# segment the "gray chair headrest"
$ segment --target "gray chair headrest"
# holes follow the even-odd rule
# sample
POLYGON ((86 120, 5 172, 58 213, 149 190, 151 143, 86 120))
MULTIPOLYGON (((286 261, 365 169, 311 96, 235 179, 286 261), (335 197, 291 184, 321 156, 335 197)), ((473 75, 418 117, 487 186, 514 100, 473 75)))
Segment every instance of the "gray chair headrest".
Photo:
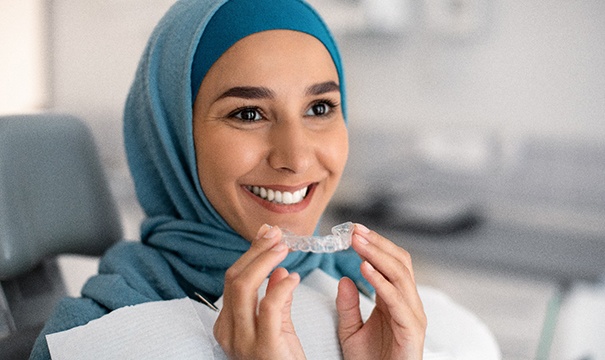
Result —
POLYGON ((25 115, 0 117, 0 280, 5 280, 26 272, 34 267, 44 258, 66 253, 99 256, 110 246, 122 237, 120 218, 108 185, 93 138, 87 126, 76 117, 65 115, 46 114, 42 115, 25 115))

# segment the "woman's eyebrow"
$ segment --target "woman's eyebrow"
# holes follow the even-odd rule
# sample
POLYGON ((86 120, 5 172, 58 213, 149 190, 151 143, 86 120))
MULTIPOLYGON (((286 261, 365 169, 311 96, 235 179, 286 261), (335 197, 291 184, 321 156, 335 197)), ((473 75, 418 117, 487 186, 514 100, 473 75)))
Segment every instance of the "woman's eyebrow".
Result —
POLYGON ((220 95, 217 100, 229 97, 233 97, 247 99, 261 99, 274 98, 275 96, 273 91, 265 87, 259 87, 244 86, 240 87, 234 87, 229 89, 220 95))
MULTIPOLYGON (((271 99, 275 97, 275 93, 271 89, 264 87, 242 86, 230 88, 220 95, 217 100, 225 98, 232 97, 247 99, 271 99)), ((315 96, 335 91, 340 91, 340 87, 335 81, 327 81, 309 86, 306 90, 307 95, 315 96)))
POLYGON ((336 82, 332 81, 326 81, 328 82, 324 82, 312 85, 307 88, 306 93, 308 95, 313 95, 311 96, 320 95, 335 91, 340 91, 340 87, 336 82))

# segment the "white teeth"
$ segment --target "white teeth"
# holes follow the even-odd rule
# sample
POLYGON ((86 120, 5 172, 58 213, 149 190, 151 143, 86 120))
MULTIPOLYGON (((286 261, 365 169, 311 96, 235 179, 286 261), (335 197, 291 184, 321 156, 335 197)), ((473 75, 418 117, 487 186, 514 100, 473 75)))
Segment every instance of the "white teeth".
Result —
POLYGON ((275 191, 275 197, 274 201, 278 203, 282 203, 282 192, 278 191, 275 191))
POLYGON ((303 188, 294 192, 279 191, 257 186, 247 186, 248 190, 254 194, 262 198, 279 204, 283 204, 287 205, 296 204, 302 201, 305 197, 308 191, 308 187, 303 188))
POLYGON ((292 201, 293 203, 297 203, 301 201, 303 198, 303 194, 302 196, 300 189, 299 191, 295 191, 293 194, 293 198, 292 201))

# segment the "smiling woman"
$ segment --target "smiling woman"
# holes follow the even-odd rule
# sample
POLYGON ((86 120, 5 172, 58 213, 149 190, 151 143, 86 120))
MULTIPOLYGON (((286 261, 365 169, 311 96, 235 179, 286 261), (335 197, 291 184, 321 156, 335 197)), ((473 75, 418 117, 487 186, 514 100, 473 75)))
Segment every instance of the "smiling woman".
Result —
POLYGON ((284 227, 300 234, 312 234, 340 179, 346 162, 348 149, 346 126, 340 107, 340 88, 338 84, 338 74, 329 53, 320 41, 310 35, 290 30, 274 30, 253 34, 239 41, 223 54, 210 69, 203 81, 194 106, 193 121, 199 176, 203 191, 214 207, 234 230, 250 241, 254 238, 259 228, 266 223, 284 227))
POLYGON ((141 242, 122 242, 111 249, 100 262, 99 273, 85 284, 80 299, 64 299, 38 339, 32 358, 50 357, 45 335, 79 326, 119 308, 148 302, 200 296, 212 302, 219 301, 222 308, 213 325, 214 339, 223 357, 246 359, 304 358, 309 347, 323 346, 335 350, 337 358, 365 358, 422 359, 427 319, 416 286, 410 256, 405 250, 360 224, 353 225, 351 250, 328 254, 289 252, 280 229, 285 228, 299 235, 312 235, 336 188, 344 169, 348 152, 344 76, 337 46, 323 22, 305 2, 298 0, 178 0, 155 29, 144 53, 126 103, 124 125, 126 152, 140 203, 147 217, 141 227, 141 242), (327 314, 327 328, 315 329, 312 323, 294 324, 292 316, 296 289, 314 295, 327 314), (296 332, 321 334, 326 343, 302 342, 296 332), (311 280, 324 275, 330 279, 324 289, 311 280), (362 318, 362 304, 374 309, 362 318), (369 298, 360 298, 360 292, 376 297, 375 305, 369 298))

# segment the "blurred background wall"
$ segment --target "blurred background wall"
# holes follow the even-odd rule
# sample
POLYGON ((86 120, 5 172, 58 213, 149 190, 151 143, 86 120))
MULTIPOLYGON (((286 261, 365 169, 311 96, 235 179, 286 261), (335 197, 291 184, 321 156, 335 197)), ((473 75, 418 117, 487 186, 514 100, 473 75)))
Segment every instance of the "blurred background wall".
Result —
MULTIPOLYGON (((598 0, 574 1, 561 0, 541 1, 506 0, 401 0, 367 1, 355 0, 311 0, 333 26, 340 43, 347 72, 351 120, 354 128, 379 127, 398 130, 416 127, 476 126, 512 135, 529 133, 602 141, 605 137, 605 21, 605 3, 598 0), (367 7, 386 10, 373 10, 374 15, 367 15, 367 7)), ((97 130, 104 154, 109 158, 118 157, 121 111, 127 91, 146 40, 156 22, 174 0, 112 0, 102 1, 50 0, 2 0, 0 5, 2 52, 1 62, 3 111, 15 111, 18 100, 6 101, 9 95, 31 98, 20 106, 24 109, 48 108, 82 115, 97 130)))
POLYGON ((605 96, 605 21, 605 4, 601 1, 564 1, 481 0, 451 1, 428 0, 423 6, 410 7, 413 14, 400 36, 384 37, 351 38, 342 42, 351 88, 351 112, 362 126, 374 126, 385 123, 393 127, 412 125, 436 126, 465 125, 492 128, 505 134, 536 133, 562 137, 582 137, 600 141, 605 135, 605 96), (452 6, 457 3, 461 8, 450 8, 450 19, 428 5, 436 3, 452 6))

